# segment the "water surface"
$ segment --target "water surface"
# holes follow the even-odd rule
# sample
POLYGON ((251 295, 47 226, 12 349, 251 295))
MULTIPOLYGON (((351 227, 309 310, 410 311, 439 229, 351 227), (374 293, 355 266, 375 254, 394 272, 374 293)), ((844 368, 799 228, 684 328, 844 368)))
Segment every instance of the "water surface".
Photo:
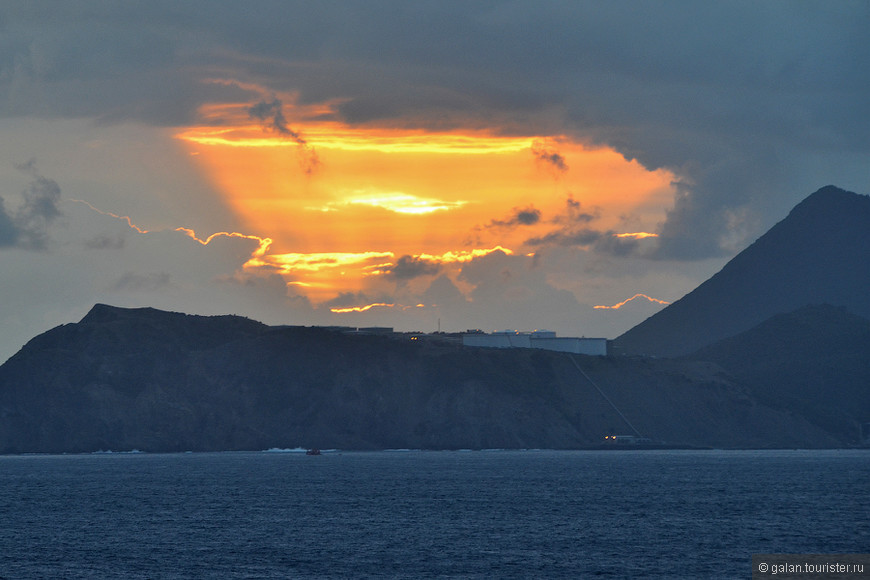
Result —
POLYGON ((870 451, 517 451, 328 453, 312 457, 300 453, 130 454, 0 457, 0 578, 168 578, 563 577, 748 578, 751 553, 870 552, 870 451))

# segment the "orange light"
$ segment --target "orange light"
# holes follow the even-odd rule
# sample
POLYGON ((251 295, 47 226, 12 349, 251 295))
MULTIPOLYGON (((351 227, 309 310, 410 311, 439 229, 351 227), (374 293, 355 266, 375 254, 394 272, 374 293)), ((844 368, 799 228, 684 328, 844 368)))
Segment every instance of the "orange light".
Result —
MULTIPOLYGON (((597 216, 594 226, 603 231, 620 226, 620 216, 632 215, 633 227, 649 229, 661 221, 672 198, 672 175, 664 171, 650 172, 611 149, 587 147, 565 136, 506 135, 498 132, 464 129, 439 132, 311 121, 333 111, 335 103, 294 105, 294 95, 280 95, 288 125, 299 138, 290 139, 266 130, 249 116, 250 103, 213 104, 199 110, 205 124, 180 130, 175 135, 229 207, 261 244, 245 266, 248 271, 274 272, 315 301, 376 284, 388 293, 389 275, 398 258, 407 255, 452 269, 495 251, 531 256, 524 241, 551 231, 564 216, 566 199, 572 199, 597 216), (532 204, 541 217, 535 223, 511 223, 510 216, 532 204), (316 168, 306 163, 316 150, 316 168)), ((212 82, 258 90, 258 86, 213 78, 212 82)), ((643 232, 614 234, 619 237, 639 239, 656 235, 643 232)))
POLYGON ((343 313, 360 312, 364 312, 377 307, 391 308, 395 306, 395 304, 381 303, 374 303, 359 307, 330 308, 330 311, 334 313, 343 313))
POLYGON ((641 298, 648 300, 648 301, 665 305, 671 304, 669 302, 651 297, 644 294, 637 293, 630 298, 616 304, 612 306, 600 305, 593 306, 596 309, 618 309, 630 302, 636 299, 641 298))
MULTIPOLYGON (((513 153, 530 149, 535 138, 498 136, 483 132, 455 133, 437 133, 390 129, 353 128, 335 123, 306 124, 300 133, 319 150, 330 149, 355 152, 370 151, 385 153, 405 153, 479 155, 498 153, 513 153)), ((193 127, 176 134, 177 138, 200 145, 216 145, 232 147, 274 147, 285 148, 294 147, 296 143, 263 134, 262 128, 253 123, 237 127, 193 127)))
POLYGON ((460 200, 450 201, 424 198, 400 192, 391 192, 375 193, 370 190, 360 190, 341 201, 335 202, 330 202, 320 208, 308 208, 326 212, 331 211, 338 211, 344 207, 355 205, 379 208, 401 214, 409 214, 416 215, 448 210, 461 207, 469 202, 460 200))
POLYGON ((658 234, 646 232, 634 232, 632 233, 621 233, 613 234, 613 236, 619 238, 623 238, 642 239, 652 237, 658 237, 658 234))
POLYGON ((85 205, 95 212, 105 216, 112 217, 126 222, 129 227, 139 233, 145 234, 146 233, 150 233, 149 230, 140 227, 133 223, 130 217, 126 216, 121 216, 114 213, 101 210, 86 201, 78 199, 70 199, 70 201, 83 204, 85 205))

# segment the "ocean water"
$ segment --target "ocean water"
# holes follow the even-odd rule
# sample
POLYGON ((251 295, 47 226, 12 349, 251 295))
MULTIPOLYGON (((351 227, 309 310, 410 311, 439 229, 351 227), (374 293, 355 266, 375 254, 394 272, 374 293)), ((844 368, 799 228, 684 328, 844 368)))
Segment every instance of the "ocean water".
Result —
POLYGON ((751 553, 870 553, 870 451, 647 451, 518 451, 325 453, 314 457, 300 453, 128 454, 0 457, 0 578, 590 578, 749 578, 751 553))

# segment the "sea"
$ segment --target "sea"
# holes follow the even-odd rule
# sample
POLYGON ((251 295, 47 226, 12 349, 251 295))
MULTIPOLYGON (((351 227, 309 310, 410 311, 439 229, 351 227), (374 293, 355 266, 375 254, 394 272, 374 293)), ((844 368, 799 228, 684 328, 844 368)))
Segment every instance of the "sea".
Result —
POLYGON ((870 450, 777 450, 773 451, 655 450, 554 451, 541 450, 325 452, 314 457, 294 449, 236 453, 29 455, 0 457, 0 579, 140 578, 144 579, 243 578, 750 578, 753 553, 870 553, 870 450))

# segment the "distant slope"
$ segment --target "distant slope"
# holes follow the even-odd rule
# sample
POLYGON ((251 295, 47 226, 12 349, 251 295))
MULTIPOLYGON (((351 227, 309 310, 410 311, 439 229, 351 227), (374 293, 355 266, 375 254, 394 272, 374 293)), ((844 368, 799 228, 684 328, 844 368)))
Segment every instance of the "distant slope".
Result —
POLYGON ((722 447, 837 446, 842 442, 802 419, 760 404, 710 364, 687 361, 589 357, 525 349, 474 349, 432 340, 412 341, 402 336, 351 336, 320 328, 272 327, 234 316, 208 317, 97 305, 80 323, 63 325, 36 337, 0 368, 0 453, 39 452, 85 452, 103 450, 184 451, 250 450, 296 446, 351 449, 410 448, 578 448, 601 443, 605 434, 632 434, 627 425, 574 364, 579 364, 644 436, 671 443, 722 447))
POLYGON ((844 309, 827 305, 813 305, 785 314, 777 315, 748 331, 710 345, 693 354, 690 358, 716 362, 747 386, 754 397, 764 404, 798 413, 815 424, 848 440, 858 442, 861 423, 870 423, 870 320, 851 314, 844 309))
POLYGON ((723 269, 691 292, 617 338, 613 344, 624 353, 660 356, 677 356, 687 354, 700 347, 749 329, 776 314, 789 312, 809 304, 826 303, 846 307, 852 312, 870 319, 870 198, 829 186, 817 191, 795 207, 788 216, 725 265, 723 269))

